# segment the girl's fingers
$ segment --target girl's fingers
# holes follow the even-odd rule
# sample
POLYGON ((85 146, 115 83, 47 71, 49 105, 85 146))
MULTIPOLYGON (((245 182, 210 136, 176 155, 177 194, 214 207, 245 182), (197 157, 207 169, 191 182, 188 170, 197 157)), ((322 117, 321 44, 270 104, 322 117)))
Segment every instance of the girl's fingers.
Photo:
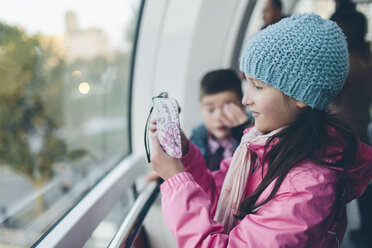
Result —
POLYGON ((165 157, 170 157, 163 149, 159 142, 157 132, 153 132, 155 133, 151 133, 150 136, 152 146, 151 155, 151 161, 161 160, 165 157))
POLYGON ((156 132, 157 128, 156 120, 152 120, 150 123, 149 128, 150 131, 152 132, 156 132))
POLYGON ((157 126, 156 125, 152 125, 150 124, 149 130, 152 132, 156 132, 157 130, 157 126))
POLYGON ((155 131, 150 134, 150 138, 152 146, 152 155, 158 154, 162 150, 161 146, 157 137, 157 132, 155 131))
POLYGON ((159 176, 165 180, 166 180, 174 175, 184 171, 184 167, 180 159, 174 158, 165 153, 162 148, 158 140, 157 136, 157 132, 155 132, 150 134, 152 147, 151 160, 151 165, 153 169, 157 172, 159 176))

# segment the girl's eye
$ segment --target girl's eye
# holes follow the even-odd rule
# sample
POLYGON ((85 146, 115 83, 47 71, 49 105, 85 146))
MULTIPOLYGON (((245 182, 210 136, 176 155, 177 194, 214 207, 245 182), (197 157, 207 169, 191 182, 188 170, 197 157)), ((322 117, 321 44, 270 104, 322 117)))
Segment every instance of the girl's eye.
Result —
POLYGON ((207 109, 208 114, 209 113, 213 113, 214 111, 214 109, 207 109))
POLYGON ((252 82, 252 84, 256 89, 257 90, 261 90, 264 88, 258 85, 254 82, 252 82))
POLYGON ((262 87, 255 85, 254 85, 257 90, 262 90, 262 87))
POLYGON ((253 81, 250 81, 249 79, 249 83, 256 88, 256 90, 260 91, 261 89, 262 91, 263 87, 259 86, 253 81))

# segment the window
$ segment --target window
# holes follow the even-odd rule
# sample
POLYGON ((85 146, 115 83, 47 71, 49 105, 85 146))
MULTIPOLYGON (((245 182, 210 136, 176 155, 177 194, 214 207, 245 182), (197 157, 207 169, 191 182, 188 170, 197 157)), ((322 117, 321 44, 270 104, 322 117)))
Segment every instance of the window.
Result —
MULTIPOLYGON (((294 12, 295 13, 314 12, 326 19, 329 19, 335 10, 335 4, 334 0, 300 0, 296 5, 294 12)), ((356 3, 356 10, 364 14, 367 19, 367 24, 368 30, 365 39, 370 43, 372 39, 372 20, 371 16, 372 10, 372 3, 369 1, 351 1, 356 3)))
POLYGON ((72 207, 109 171, 130 152, 129 135, 129 102, 130 86, 129 77, 135 30, 140 0, 112 0, 100 1, 94 0, 66 1, 50 0, 3 0, 0 12, 0 202, 0 245, 13 245, 19 247, 29 247, 61 217, 72 207))

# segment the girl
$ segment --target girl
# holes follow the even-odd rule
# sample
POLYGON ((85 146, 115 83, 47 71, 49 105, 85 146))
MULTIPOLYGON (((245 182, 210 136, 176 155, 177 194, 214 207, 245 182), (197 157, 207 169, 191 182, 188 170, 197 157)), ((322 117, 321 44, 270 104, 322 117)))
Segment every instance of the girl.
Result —
POLYGON ((372 148, 358 141, 347 128, 324 110, 341 88, 348 71, 348 57, 346 41, 342 32, 334 22, 322 19, 314 14, 303 14, 286 18, 258 33, 248 44, 240 60, 240 67, 250 83, 241 102, 249 107, 255 119, 255 126, 245 131, 242 141, 232 158, 222 161, 219 171, 211 172, 206 169, 200 151, 183 137, 183 156, 181 160, 170 157, 162 151, 156 137, 156 122, 151 124, 153 151, 151 159, 153 168, 166 181, 161 185, 163 213, 179 247, 338 247, 346 228, 346 204, 361 195, 372 178, 372 148))

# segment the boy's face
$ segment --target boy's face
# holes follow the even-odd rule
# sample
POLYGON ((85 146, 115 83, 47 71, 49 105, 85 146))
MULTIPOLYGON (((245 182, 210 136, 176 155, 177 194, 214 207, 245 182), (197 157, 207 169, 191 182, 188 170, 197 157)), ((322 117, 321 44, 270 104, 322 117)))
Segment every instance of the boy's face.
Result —
POLYGON ((240 108, 245 109, 241 103, 241 99, 239 99, 235 92, 231 91, 224 91, 216 94, 206 95, 202 96, 200 103, 200 107, 203 119, 207 129, 217 140, 223 139, 230 135, 230 128, 224 125, 221 119, 224 115, 223 108, 224 104, 233 103, 240 107, 240 108))

